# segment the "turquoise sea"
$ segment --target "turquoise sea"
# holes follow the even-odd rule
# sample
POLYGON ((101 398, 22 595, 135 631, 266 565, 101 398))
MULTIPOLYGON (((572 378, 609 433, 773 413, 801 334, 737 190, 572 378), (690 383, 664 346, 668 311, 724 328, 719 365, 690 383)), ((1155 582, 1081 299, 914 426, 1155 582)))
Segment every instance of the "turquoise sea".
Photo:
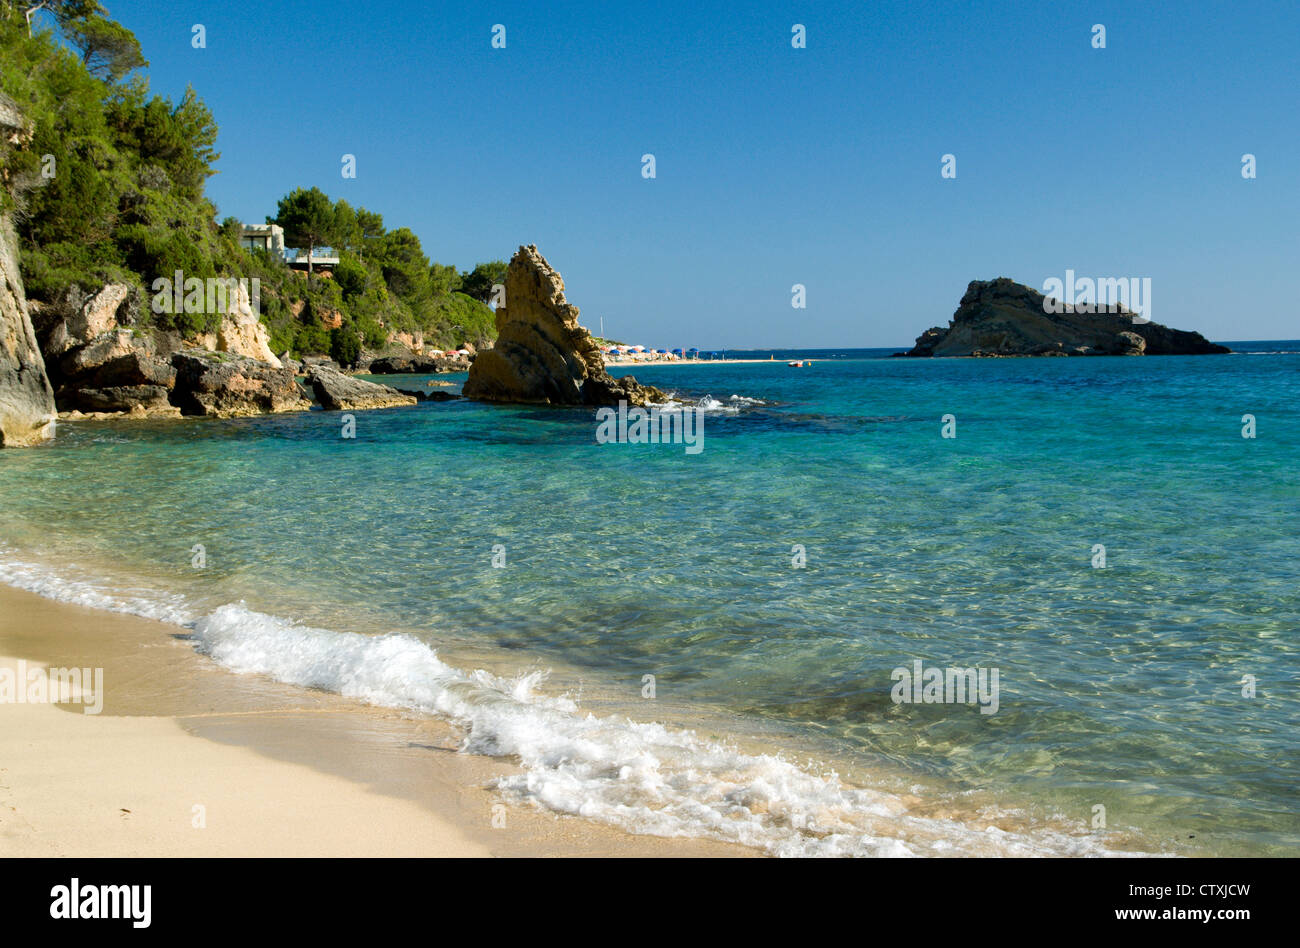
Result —
MULTIPOLYGON (((635 832, 731 839, 778 854, 1296 854, 1300 849, 1300 582, 1300 342, 1228 343, 1241 353, 1217 357, 924 360, 884 358, 891 350, 776 352, 769 363, 637 367, 637 378, 706 404, 704 450, 692 456, 679 445, 596 444, 594 411, 492 406, 462 401, 356 414, 356 438, 342 438, 340 414, 320 412, 224 421, 64 423, 51 446, 0 452, 0 579, 56 597, 167 618, 192 628, 196 647, 227 667, 452 719, 468 752, 506 756, 524 765, 497 786, 510 802, 600 820, 635 832), (997 713, 966 703, 896 703, 892 672, 922 666, 997 669, 997 713), (1244 414, 1255 416, 1255 438, 1242 437, 1244 414), (941 437, 949 413, 957 437, 941 437)), ((384 382, 417 389, 433 376, 385 377, 384 382)))

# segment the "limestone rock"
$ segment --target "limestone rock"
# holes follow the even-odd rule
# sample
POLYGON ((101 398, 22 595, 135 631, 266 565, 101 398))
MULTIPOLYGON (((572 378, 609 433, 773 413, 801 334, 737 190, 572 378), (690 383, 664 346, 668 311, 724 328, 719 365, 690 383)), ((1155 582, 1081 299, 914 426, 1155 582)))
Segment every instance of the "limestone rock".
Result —
POLYGON ((417 397, 392 388, 352 377, 325 366, 317 366, 309 372, 308 379, 317 400, 326 410, 359 410, 417 404, 417 397))
POLYGON ((216 350, 240 355, 267 363, 276 368, 282 368, 281 360, 271 351, 269 331, 252 308, 247 286, 243 281, 239 281, 230 306, 230 311, 223 318, 217 331, 216 350))
POLYGON ((53 392, 31 320, 18 265, 17 242, 9 218, 0 216, 0 446, 25 446, 39 443, 53 435, 56 413, 53 392))
POLYGON ((171 362, 177 373, 171 400, 184 414, 220 417, 231 417, 304 410, 310 407, 298 386, 294 373, 289 369, 241 356, 188 348, 172 355, 171 362))
POLYGON ((134 385, 130 386, 114 386, 100 389, 80 388, 75 394, 77 410, 90 413, 103 413, 118 412, 135 413, 164 411, 169 414, 173 409, 169 399, 169 389, 159 385, 134 385))
POLYGON ((304 355, 298 365, 299 374, 305 373, 309 374, 314 368, 321 367, 331 368, 337 371, 341 371, 341 367, 333 359, 328 356, 318 355, 304 355))
POLYGON ((1210 342, 1198 333, 1173 329, 1154 322, 1135 322, 1135 314, 1119 306, 1115 312, 1088 313, 1067 305, 1062 313, 1046 312, 1043 293, 1004 277, 990 281, 971 281, 947 329, 935 327, 924 332, 906 356, 996 356, 1212 354, 1229 352, 1227 348, 1210 342))
POLYGON ((1137 333, 1129 332, 1123 332, 1118 334, 1118 339, 1126 345, 1121 354, 1128 355, 1142 355, 1146 353, 1146 338, 1137 333))
POLYGON ((932 327, 921 334, 917 339, 913 350, 906 354, 917 356, 932 356, 934 347, 943 340, 946 330, 939 327, 932 327))
POLYGON ((459 357, 453 358, 414 354, 408 356, 403 355, 385 356, 373 359, 366 366, 366 373, 379 375, 388 374, 424 374, 466 371, 470 365, 469 360, 459 357))
POLYGON ((534 245, 519 248, 507 270, 504 305, 495 311, 498 336, 494 348, 476 354, 463 390, 466 397, 489 401, 591 406, 613 405, 622 400, 634 406, 666 401, 668 396, 656 388, 641 385, 630 377, 615 379, 607 374, 599 348, 588 331, 578 323, 579 309, 565 300, 563 278, 545 260, 534 245))
POLYGON ((129 395, 136 390, 146 410, 156 408, 156 389, 170 391, 175 384, 176 371, 170 362, 171 355, 180 348, 179 336, 175 334, 144 332, 138 333, 130 329, 114 329, 96 337, 87 344, 73 350, 51 365, 51 373, 55 388, 56 402, 61 410, 130 411, 136 403, 129 395), (102 392, 114 389, 115 395, 107 401, 102 392), (121 407, 115 408, 101 407, 110 402, 121 407))
POLYGON ((131 295, 131 287, 125 284, 106 284, 97 292, 87 296, 76 286, 69 287, 60 301, 54 307, 42 307, 43 321, 51 323, 43 333, 43 350, 47 358, 52 359, 90 343, 98 337, 119 329, 118 311, 131 295))

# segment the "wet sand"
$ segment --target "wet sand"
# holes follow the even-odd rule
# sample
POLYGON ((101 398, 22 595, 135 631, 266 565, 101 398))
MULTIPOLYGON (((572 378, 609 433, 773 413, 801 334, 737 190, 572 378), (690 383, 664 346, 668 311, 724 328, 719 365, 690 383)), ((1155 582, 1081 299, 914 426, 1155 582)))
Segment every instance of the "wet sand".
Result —
POLYGON ((337 695, 286 686, 261 677, 234 675, 196 653, 178 626, 46 600, 31 593, 0 585, 0 669, 35 668, 103 668, 103 707, 98 715, 83 712, 95 702, 0 703, 0 854, 8 856, 752 856, 753 849, 700 840, 633 836, 594 823, 509 804, 489 787, 494 778, 514 771, 510 761, 457 753, 458 737, 451 726, 428 717, 366 706, 337 695))

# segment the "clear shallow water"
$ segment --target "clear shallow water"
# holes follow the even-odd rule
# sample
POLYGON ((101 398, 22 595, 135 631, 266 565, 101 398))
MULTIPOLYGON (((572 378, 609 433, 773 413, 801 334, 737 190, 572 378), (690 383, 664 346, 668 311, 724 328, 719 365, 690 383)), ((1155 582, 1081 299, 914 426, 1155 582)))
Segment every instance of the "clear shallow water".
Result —
MULTIPOLYGON (((0 453, 0 577, 70 599, 134 589, 124 607, 194 624, 200 647, 228 666, 448 716, 464 726, 467 749, 521 758, 526 773, 501 788, 517 799, 647 832, 714 835, 785 853, 1095 852, 1293 853, 1300 842, 1296 556, 1300 549, 1300 344, 1265 343, 1248 356, 1143 359, 905 360, 819 352, 810 368, 764 365, 637 366, 637 378, 690 396, 713 396, 700 455, 669 445, 596 445, 593 412, 442 403, 357 415, 357 439, 339 438, 339 415, 322 413, 219 422, 65 424, 52 447, 0 453), (966 704, 893 704, 891 670, 914 663, 999 669, 999 711, 989 716, 966 704), (1105 806, 1109 832, 1089 832, 1095 805, 1105 806), (1241 415, 1257 416, 1258 438, 1241 438, 1241 415), (957 416, 957 438, 939 437, 943 414, 957 416), (656 675, 656 701, 641 698, 644 674, 656 675), (1091 568, 1095 543, 1105 544, 1108 569, 1091 568), (193 544, 206 546, 207 568, 191 568, 193 544), (491 568, 494 544, 505 545, 507 568, 491 568), (1240 695, 1245 674, 1258 677, 1256 698, 1240 695), (793 545, 806 548, 807 568, 792 569, 793 545)), ((409 388, 429 377, 386 378, 409 388)))

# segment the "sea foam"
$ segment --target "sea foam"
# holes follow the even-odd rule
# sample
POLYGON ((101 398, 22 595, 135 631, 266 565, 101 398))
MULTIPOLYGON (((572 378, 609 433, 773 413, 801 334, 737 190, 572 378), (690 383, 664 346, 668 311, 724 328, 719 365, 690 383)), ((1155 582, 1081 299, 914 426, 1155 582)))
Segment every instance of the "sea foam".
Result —
POLYGON ((368 635, 315 628, 253 610, 242 603, 224 605, 196 619, 181 597, 134 591, 116 594, 89 580, 69 577, 0 551, 0 581, 61 601, 166 621, 191 629, 196 649, 235 673, 265 675, 285 683, 326 690, 375 705, 405 709, 446 718, 462 730, 462 751, 517 760, 523 772, 497 779, 496 787, 509 801, 606 823, 632 833, 671 837, 701 837, 753 847, 779 856, 1069 855, 1124 855, 1107 850, 1095 836, 1045 827, 1013 833, 994 826, 1007 813, 987 813, 973 821, 918 814, 915 798, 849 785, 833 772, 799 765, 778 755, 746 753, 723 741, 702 738, 690 730, 620 717, 586 714, 569 695, 546 695, 544 671, 504 678, 482 670, 467 672, 444 663, 429 645, 406 634, 368 635))

